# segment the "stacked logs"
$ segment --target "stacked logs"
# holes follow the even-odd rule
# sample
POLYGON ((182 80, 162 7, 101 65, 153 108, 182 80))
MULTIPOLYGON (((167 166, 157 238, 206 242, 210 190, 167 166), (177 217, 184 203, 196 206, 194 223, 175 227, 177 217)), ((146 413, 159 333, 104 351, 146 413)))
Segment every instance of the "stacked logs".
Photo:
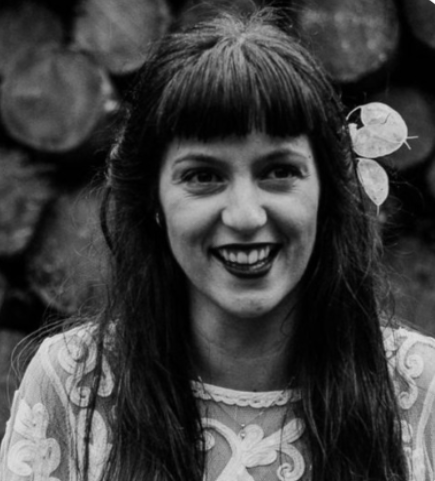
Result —
MULTIPOLYGON (((0 6, 0 439, 3 430, 2 412, 7 413, 7 382, 11 353, 18 341, 45 323, 78 313, 85 314, 95 309, 104 293, 105 265, 100 253, 104 251, 97 218, 99 195, 92 177, 103 162, 109 146, 111 126, 121 98, 142 61, 150 44, 168 30, 195 23, 217 9, 230 6, 244 12, 252 9, 253 1, 151 0, 3 0, 0 6)), ((379 217, 385 236, 398 313, 435 335, 435 73, 427 66, 435 61, 435 5, 428 0, 269 0, 270 4, 283 6, 304 39, 322 63, 349 109, 371 101, 386 102, 402 114, 409 128, 407 146, 382 160, 391 178, 391 194, 379 217)))
POLYGON ((164 0, 85 0, 71 4, 68 12, 59 10, 59 6, 34 0, 20 0, 0 5, 0 439, 2 434, 15 378, 11 375, 11 356, 14 349, 19 354, 22 339, 45 323, 78 313, 84 315, 96 309, 105 291, 105 269, 102 238, 98 228, 99 185, 90 179, 100 165, 109 147, 109 131, 122 94, 122 85, 139 67, 150 43, 167 31, 172 21, 172 7, 164 0))

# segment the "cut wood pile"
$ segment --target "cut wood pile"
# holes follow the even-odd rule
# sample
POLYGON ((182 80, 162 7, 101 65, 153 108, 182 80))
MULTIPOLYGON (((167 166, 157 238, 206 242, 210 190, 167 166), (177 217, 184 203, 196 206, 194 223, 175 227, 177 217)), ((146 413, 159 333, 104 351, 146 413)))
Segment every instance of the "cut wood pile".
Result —
MULTIPOLYGON (((86 313, 96 308, 104 290, 104 261, 99 254, 104 251, 98 228, 98 183, 93 179, 107 152, 114 115, 122 98, 151 43, 168 30, 197 22, 212 9, 230 5, 243 11, 251 9, 252 1, 116 0, 1 0, 0 5, 0 439, 3 427, 2 416, 9 396, 6 381, 11 353, 19 340, 42 325, 78 313, 86 313)), ((402 115, 409 128, 408 144, 382 161, 391 178, 391 193, 379 216, 385 238, 398 314, 435 335, 435 69, 429 67, 435 63, 435 4, 425 0, 269 0, 286 8, 303 37, 323 64, 349 109, 371 101, 386 102, 402 115)))

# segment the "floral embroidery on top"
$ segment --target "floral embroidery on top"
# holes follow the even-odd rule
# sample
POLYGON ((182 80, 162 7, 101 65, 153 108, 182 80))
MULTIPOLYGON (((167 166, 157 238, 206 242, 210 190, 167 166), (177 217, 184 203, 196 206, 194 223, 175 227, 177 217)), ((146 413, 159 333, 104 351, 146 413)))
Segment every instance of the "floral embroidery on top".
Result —
MULTIPOLYGON (((100 480, 109 454, 111 449, 111 443, 109 443, 109 430, 101 414, 97 411, 95 411, 93 416, 90 435, 89 450, 89 480, 100 480)), ((77 437, 78 442, 79 462, 81 467, 82 467, 86 445, 85 444, 85 439, 82 435, 77 437)), ((82 410, 78 416, 77 429, 77 433, 84 433, 86 426, 86 411, 82 410)))
POLYGON ((293 462, 294 463, 284 463, 279 467, 277 471, 277 475, 280 481, 297 481, 302 476, 303 472, 297 464, 293 462))
MULTIPOLYGON (((60 365, 66 372, 70 374, 65 381, 65 387, 71 402, 80 407, 86 407, 89 403, 92 388, 82 385, 85 375, 93 371, 96 367, 97 347, 95 342, 89 329, 81 329, 66 339, 58 353, 58 360, 60 365)), ((114 385, 113 375, 106 358, 103 355, 102 364, 102 375, 97 393, 99 396, 106 397, 112 393, 114 385)))
MULTIPOLYGON (((269 465, 276 461, 280 451, 287 455, 291 462, 285 463, 278 468, 278 476, 283 481, 296 481, 301 478, 305 470, 304 458, 300 452, 292 443, 299 439, 303 433, 305 428, 303 421, 297 418, 290 421, 285 427, 266 437, 261 427, 255 424, 247 426, 244 430, 245 436, 242 438, 221 422, 211 418, 202 418, 204 429, 214 430, 224 437, 231 449, 231 458, 226 466, 216 481, 255 481, 247 469, 256 467, 269 465)), ((204 449, 212 449, 215 443, 208 440, 204 449)))
POLYGON ((24 477, 32 476, 32 481, 59 481, 58 478, 52 477, 51 474, 59 466, 61 458, 60 448, 58 442, 53 438, 47 438, 46 433, 49 422, 49 416, 45 407, 41 403, 35 404, 31 409, 24 400, 20 400, 14 424, 12 429, 26 439, 17 441, 10 449, 7 461, 9 470, 15 474, 24 477))
POLYGON ((395 353, 399 346, 397 336, 398 331, 394 331, 390 328, 384 328, 382 332, 383 334, 383 342, 384 348, 388 362, 389 366, 395 368, 395 353))
MULTIPOLYGON (((96 345, 90 327, 81 327, 49 339, 42 345, 20 390, 14 401, 14 416, 8 424, 0 453, 0 480, 45 481, 60 481, 78 479, 77 462, 82 463, 79 454, 83 449, 83 438, 87 396, 84 391, 92 379, 85 375, 95 369, 96 357, 96 345), (41 384, 42 389, 33 389, 35 383, 41 384), (70 386, 73 392, 71 397, 66 386, 70 386), (64 444, 74 450, 63 449, 64 444)), ((267 436, 278 424, 269 425, 263 420, 262 426, 269 426, 267 431, 251 423, 244 428, 244 438, 217 419, 210 419, 212 413, 220 413, 214 409, 207 410, 210 401, 221 402, 231 405, 235 411, 243 414, 243 407, 262 409, 272 406, 272 417, 287 409, 285 402, 300 399, 299 389, 290 389, 277 396, 278 392, 268 393, 254 393, 234 391, 214 386, 204 385, 212 394, 212 399, 204 398, 203 390, 196 388, 193 382, 194 395, 204 402, 204 448, 210 461, 209 481, 299 481, 303 477, 310 479, 310 456, 303 435, 303 421, 294 418, 296 412, 290 408, 289 423, 282 429, 267 436), (290 436, 285 439, 284 432, 290 436)), ((435 479, 435 439, 433 428, 435 416, 435 340, 406 329, 384 329, 384 340, 388 365, 400 405, 403 446, 409 466, 409 481, 426 481, 435 479)), ((116 408, 112 399, 106 397, 98 406, 93 418, 89 447, 90 479, 97 479, 106 465, 112 444, 111 431, 116 408)), ((103 383, 98 396, 109 396, 113 389, 113 377, 108 363, 104 363, 103 383)), ((104 352, 109 359, 109 344, 104 352)))
POLYGON ((416 380, 420 377, 424 370, 425 366, 424 360, 421 354, 417 352, 411 353, 411 350, 418 342, 430 346, 435 347, 435 343, 433 339, 427 338, 417 333, 411 332, 404 329, 398 329, 395 334, 400 338, 401 344, 396 343, 395 364, 395 370, 402 380, 406 382, 407 390, 401 390, 400 381, 397 377, 393 375, 393 383, 395 387, 399 407, 405 410, 409 410, 414 404, 418 397, 418 388, 416 380))

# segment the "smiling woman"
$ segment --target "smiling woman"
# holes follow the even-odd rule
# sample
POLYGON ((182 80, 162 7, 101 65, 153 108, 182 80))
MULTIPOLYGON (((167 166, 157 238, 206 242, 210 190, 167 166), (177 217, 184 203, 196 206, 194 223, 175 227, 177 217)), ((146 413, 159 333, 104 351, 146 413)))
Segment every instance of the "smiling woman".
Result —
POLYGON ((379 257, 380 245, 372 207, 360 183, 342 106, 319 66, 295 37, 286 19, 276 10, 265 9, 247 16, 225 13, 183 31, 167 35, 152 49, 126 102, 121 129, 108 162, 101 219, 112 262, 112 279, 104 311, 94 318, 77 321, 77 325, 45 340, 28 368, 16 397, 0 457, 2 479, 15 481, 83 479, 89 481, 279 481, 432 481, 435 468, 434 404, 435 341, 397 326, 386 306, 379 257))
MULTIPOLYGON (((276 317, 277 325, 284 323, 291 325, 294 321, 288 312, 295 303, 297 288, 309 262, 315 243, 320 185, 312 149, 307 136, 282 139, 255 132, 246 136, 212 141, 176 140, 170 145, 163 159, 159 185, 159 198, 171 250, 176 260, 186 275, 191 306, 190 315, 193 328, 199 324, 204 331, 205 324, 218 325, 221 319, 228 318, 228 325, 236 325, 238 319, 257 318, 265 315, 270 325, 276 317)), ((234 386, 238 382, 232 375, 228 381, 234 386)))

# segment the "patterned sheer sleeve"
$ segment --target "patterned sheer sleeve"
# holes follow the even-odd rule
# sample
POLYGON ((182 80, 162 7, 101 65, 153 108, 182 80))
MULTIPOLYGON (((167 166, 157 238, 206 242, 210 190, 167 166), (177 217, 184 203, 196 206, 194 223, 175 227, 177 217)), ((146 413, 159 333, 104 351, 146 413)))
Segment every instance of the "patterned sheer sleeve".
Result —
POLYGON ((434 481, 435 477, 435 343, 434 339, 406 329, 399 329, 393 332, 386 344, 393 381, 397 397, 402 420, 402 434, 405 452, 408 460, 411 481, 434 481))
MULTIPOLYGON (((64 481, 77 479, 83 457, 83 439, 85 431, 86 409, 90 398, 91 373, 95 369, 96 355, 96 345, 88 328, 78 328, 45 340, 28 367, 19 389, 15 394, 11 412, 11 417, 8 422, 0 453, 0 480, 11 481, 64 481)), ((113 378, 107 361, 103 357, 103 377, 98 391, 97 406, 92 423, 90 450, 89 480, 95 481, 99 479, 110 448, 109 429, 110 397, 113 387, 113 378)))

